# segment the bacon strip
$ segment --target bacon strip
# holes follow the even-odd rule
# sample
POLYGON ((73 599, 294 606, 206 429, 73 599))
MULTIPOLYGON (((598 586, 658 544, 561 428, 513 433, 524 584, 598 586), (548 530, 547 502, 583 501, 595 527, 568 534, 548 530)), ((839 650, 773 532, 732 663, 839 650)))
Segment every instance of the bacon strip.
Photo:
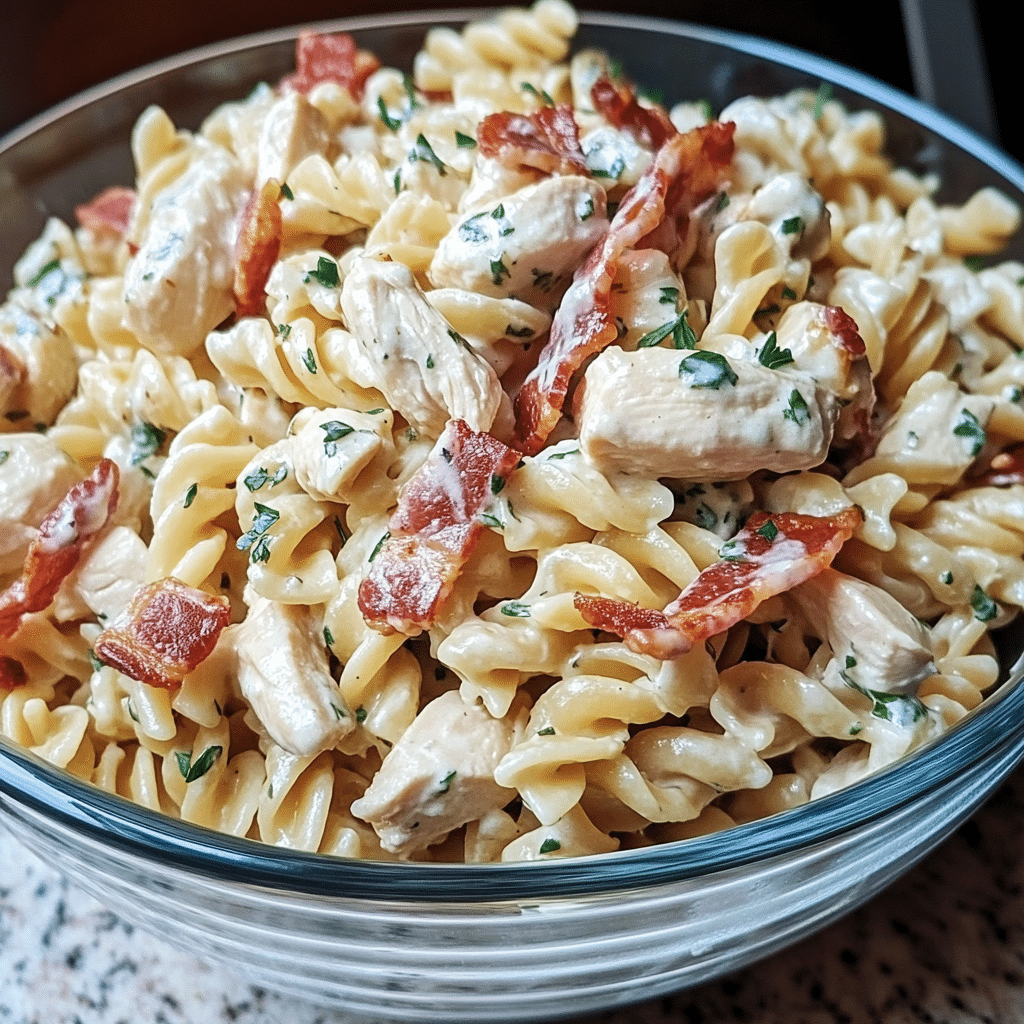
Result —
POLYGON ((21 662, 9 656, 0 656, 0 690, 10 690, 26 684, 27 678, 26 672, 21 662))
POLYGON ((230 603, 225 596, 213 596, 189 586, 173 578, 166 578, 140 588, 117 620, 97 637, 93 651, 100 661, 141 682, 166 688, 174 688, 213 651, 221 632, 230 620, 230 603))
POLYGON ((866 355, 866 346, 859 332, 858 326, 851 316, 840 306, 826 306, 824 310, 824 317, 830 331, 851 356, 858 357, 866 355))
POLYGON ((281 248, 283 232, 280 204, 280 183, 275 179, 269 179, 251 195, 242 214, 236 246, 236 261, 233 290, 238 318, 258 315, 265 310, 266 285, 281 248))
POLYGON ((668 220, 687 215, 690 209, 714 191, 732 160, 734 125, 716 122, 670 138, 658 151, 651 166, 623 199, 605 236, 580 267, 554 316, 549 339, 534 370, 529 374, 516 400, 516 439, 521 451, 532 455, 541 449, 559 420, 572 376, 588 358, 600 351, 618 336, 610 309, 612 289, 623 253, 630 249, 652 247, 653 235, 668 220))
POLYGON ((658 105, 647 106, 640 103, 630 87, 621 83, 617 85, 606 76, 601 76, 592 87, 591 96, 595 109, 617 128, 628 131, 639 143, 658 149, 670 138, 677 133, 666 110, 658 105))
POLYGON ((358 591, 358 604, 368 624, 386 635, 399 632, 414 636, 434 623, 484 528, 482 513, 518 464, 520 454, 486 433, 473 431, 463 420, 450 421, 423 466, 405 485, 389 524, 389 533, 371 560, 370 568, 358 591))
POLYGON ((370 52, 358 49, 352 36, 346 33, 330 34, 319 34, 308 30, 300 33, 296 43, 296 72, 281 79, 278 86, 283 90, 293 90, 307 95, 316 85, 325 82, 333 82, 345 87, 353 98, 360 99, 366 79, 381 66, 379 60, 370 52))
POLYGON ((128 232, 137 197, 133 189, 122 186, 111 186, 102 191, 86 204, 75 206, 75 216, 81 226, 98 231, 108 232, 124 237, 128 232))
POLYGON ((580 144, 577 126, 571 106, 557 105, 526 114, 499 112, 486 116, 479 124, 477 131, 477 143, 481 154, 497 160, 506 167, 513 169, 522 167, 533 168, 548 173, 590 175, 580 144))
POLYGON ((115 463, 104 458, 86 479, 75 485, 40 525, 38 534, 29 546, 21 577, 10 585, 0 596, 0 639, 10 638, 17 631, 22 615, 43 610, 52 602, 63 581, 77 565, 86 542, 105 527, 116 506, 118 498, 119 471, 115 463))
POLYGON ((796 513, 754 513, 745 526, 723 549, 729 553, 705 569, 663 612, 605 598, 576 594, 574 603, 588 624, 620 635, 631 650, 664 659, 678 657, 702 641, 720 633, 749 615, 763 601, 798 585, 826 568, 863 519, 859 509, 851 508, 831 517, 817 517, 796 513))

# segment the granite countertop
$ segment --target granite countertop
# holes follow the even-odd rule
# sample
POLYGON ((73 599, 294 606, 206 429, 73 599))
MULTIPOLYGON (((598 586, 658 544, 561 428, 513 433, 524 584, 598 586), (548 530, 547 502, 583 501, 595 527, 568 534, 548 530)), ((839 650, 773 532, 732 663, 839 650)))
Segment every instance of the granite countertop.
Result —
MULTIPOLYGON (((911 1024, 1014 1024, 1024 1019, 1024 767, 974 817, 922 863, 865 906, 816 935, 753 966, 693 990, 621 1010, 579 1018, 577 1024, 911 1024)), ((345 1015, 277 996, 124 923, 0 830, 0 1024, 346 1024, 345 1015)))

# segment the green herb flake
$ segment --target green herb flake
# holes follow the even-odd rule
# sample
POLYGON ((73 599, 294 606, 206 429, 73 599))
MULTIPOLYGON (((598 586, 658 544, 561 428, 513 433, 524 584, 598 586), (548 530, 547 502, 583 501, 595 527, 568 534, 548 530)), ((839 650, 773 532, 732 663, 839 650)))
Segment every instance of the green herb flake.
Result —
POLYGON ((7 461, 10 456, 11 452, 10 450, 0 450, 0 465, 2 465, 7 461))
POLYGON ((575 211, 577 216, 581 222, 585 222, 593 216, 595 211, 595 205, 592 197, 588 195, 584 195, 578 200, 575 211))
POLYGON ((719 519, 716 513, 707 504, 703 502, 697 505, 694 514, 696 521, 696 525, 706 530, 713 530, 718 524, 719 519))
POLYGON ((281 184, 280 191, 281 197, 292 202, 294 199, 294 195, 290 187, 286 184, 281 184))
POLYGON ((680 291, 678 287, 670 286, 660 287, 660 298, 658 300, 660 304, 669 304, 675 306, 678 301, 680 291))
POLYGON ((984 255, 972 255, 963 256, 963 263, 967 269, 975 273, 981 271, 984 267, 984 255))
POLYGON ((528 82, 521 83, 521 89, 525 92, 539 99, 547 106, 555 106, 554 100, 547 92, 536 87, 528 82))
POLYGON ((719 193, 715 206, 715 212, 718 213, 728 207, 730 200, 728 193, 724 192, 719 193))
POLYGON ((36 286, 46 277, 53 272, 61 270, 61 262, 59 258, 56 258, 43 265, 27 283, 27 287, 31 288, 36 286))
POLYGON ((999 610, 996 603, 980 586, 976 585, 970 599, 970 605, 974 613, 975 618, 983 622, 992 621, 998 614, 999 610))
POLYGON ((539 853, 543 855, 557 851, 561 849, 561 845, 559 840, 549 837, 542 842, 539 849, 539 853))
POLYGON ((292 329, 292 324, 281 324, 277 326, 277 332, 281 337, 283 339, 288 339, 292 329))
POLYGON ((781 228, 782 233, 786 235, 802 233, 804 226, 804 222, 800 215, 785 219, 782 223, 781 228))
POLYGON ((794 358, 790 349, 786 348, 780 348, 777 343, 777 333, 773 331, 768 336, 764 344, 758 353, 758 359, 761 364, 770 369, 775 369, 794 362, 794 358))
POLYGON ((425 365, 427 369, 432 369, 436 366, 432 355, 428 354, 426 360, 425 365))
POLYGON ((766 540, 770 543, 774 542, 778 535, 778 529, 773 520, 769 519, 756 531, 756 534, 766 540))
POLYGON ((800 426, 807 422, 810 417, 808 406, 802 395, 797 389, 793 389, 789 398, 789 406, 783 413, 783 417, 792 421, 795 425, 800 426))
POLYGON ((370 555, 368 561, 372 563, 391 536, 390 532, 385 532, 379 540, 370 555))
POLYGON ((798 298, 797 293, 791 288, 785 285, 782 290, 782 297, 787 300, 794 301, 798 298))
POLYGON ((940 580, 943 584, 947 585, 951 585, 954 581, 954 574, 948 570, 941 575, 940 580))
POLYGON ((327 457, 334 457, 337 453, 337 442, 355 432, 355 428, 340 421, 333 420, 320 424, 320 429, 324 431, 324 446, 327 457))
POLYGON ((315 270, 309 272, 305 277, 306 282, 313 280, 325 287, 334 287, 338 286, 340 279, 338 267, 336 263, 328 257, 320 256, 315 270))
POLYGON ((691 388, 710 389, 719 389, 724 385, 734 386, 737 382, 738 378, 726 358, 718 352, 700 350, 688 355, 679 363, 678 377, 687 379, 691 388))
POLYGON ((453 770, 440 780, 439 787, 439 793, 447 793, 449 790, 452 782, 456 776, 457 772, 453 770))
POLYGON ((480 517, 480 521, 491 528, 498 529, 503 529, 505 524, 496 516, 490 513, 481 513, 480 517))
POLYGON ((393 117, 388 110, 383 96, 379 96, 377 103, 380 119, 384 126, 390 130, 395 131, 401 127, 402 122, 401 118, 393 117))
POLYGON ((665 339, 671 335, 674 348, 678 350, 696 349, 697 337, 688 322, 688 310, 683 310, 675 319, 646 334, 637 341, 637 349, 657 346, 665 339))
POLYGON ((334 638, 332 632, 326 624, 323 628, 323 635, 325 643, 327 647, 333 647, 334 643, 334 638))
POLYGON ((317 366, 314 354, 311 348, 308 348, 303 356, 303 362, 310 373, 315 374, 317 373, 317 366))
POLYGON ((971 457, 977 456, 981 451, 986 440, 986 431, 976 416, 964 407, 960 414, 960 418, 953 430, 954 435, 968 439, 971 443, 971 457))
POLYGON ((819 86, 814 101, 812 111, 812 115, 816 121, 820 119, 823 113, 825 104, 831 100, 833 92, 831 84, 823 81, 819 86))
POLYGON ((511 278, 510 272, 501 259, 490 261, 490 269, 492 277, 492 283, 497 286, 500 286, 504 278, 511 278))
POLYGON ((546 461, 552 461, 561 460, 569 456, 581 454, 581 449, 575 449, 559 452, 554 452, 546 456, 546 461))
POLYGON ((209 746, 194 762, 190 751, 176 751, 175 755, 180 772, 186 783, 191 783, 207 774, 223 751, 223 747, 219 745, 209 746))
MULTIPOLYGON (((249 550, 280 517, 280 512, 270 507, 256 502, 254 505, 255 511, 252 528, 240 537, 236 543, 236 547, 240 550, 249 550)), ((252 556, 255 561, 265 561, 269 555, 269 548, 265 543, 266 557, 257 558, 255 549, 252 556)))
POLYGON ((544 736, 555 735, 556 731, 553 726, 549 726, 544 728, 537 731, 536 735, 540 736, 544 736))
POLYGON ((424 162, 432 164, 441 176, 446 175, 447 171, 446 165, 440 160, 423 133, 420 133, 417 137, 415 145, 408 155, 411 160, 424 162))
POLYGON ((457 147, 462 148, 476 148, 477 144, 476 140, 471 136, 461 132, 462 131, 455 130, 455 139, 457 147))
POLYGON ((498 495, 503 489, 505 485, 505 479, 498 474, 491 474, 490 487, 492 495, 498 495))
POLYGON ((99 671, 103 668, 104 664, 97 656, 92 648, 89 648, 88 653, 89 658, 93 671, 99 671))
POLYGON ((198 489, 198 483, 193 483, 188 489, 184 501, 184 508, 189 508, 197 495, 198 489))
POLYGON ((400 194, 403 186, 401 174, 401 168, 396 170, 392 180, 393 189, 396 195, 400 194))
POLYGON ((140 422, 133 427, 131 433, 131 448, 130 465, 138 466, 147 459, 156 454, 166 439, 166 433, 152 424, 145 422, 140 422))
POLYGON ((500 607, 500 613, 506 616, 517 618, 532 617, 528 605, 518 601, 506 601, 500 607))
POLYGON ((367 710, 361 706, 355 710, 355 718, 357 723, 360 724, 364 723, 367 717, 367 710))
POLYGON ((449 328, 447 332, 450 338, 457 344, 464 348, 468 351, 472 351, 471 347, 466 339, 452 328, 449 328))

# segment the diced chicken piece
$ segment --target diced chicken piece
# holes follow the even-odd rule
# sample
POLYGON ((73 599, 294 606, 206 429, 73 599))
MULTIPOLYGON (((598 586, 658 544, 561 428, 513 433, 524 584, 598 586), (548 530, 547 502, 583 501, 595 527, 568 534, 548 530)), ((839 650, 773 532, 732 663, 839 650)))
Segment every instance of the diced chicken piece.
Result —
POLYGON ((68 492, 84 476, 79 467, 45 435, 33 433, 0 435, 0 575, 5 575, 21 568, 30 543, 44 519, 68 492))
POLYGON ((0 307, 0 410, 3 414, 0 424, 0 435, 5 431, 21 431, 39 424, 50 425, 74 393, 78 378, 78 362, 72 339, 53 322, 23 307, 13 300, 0 307))
POLYGON ((86 553, 68 580, 76 595, 101 622, 113 622, 120 616, 144 582, 147 551, 146 545, 136 532, 124 526, 117 526, 97 541, 86 553))
POLYGON ((238 680, 242 693, 271 739, 284 749, 298 756, 308 757, 332 748, 354 727, 355 720, 330 673, 324 638, 308 606, 293 605, 257 598, 233 637, 238 659, 238 680))
POLYGON ((751 196, 748 202, 736 209, 735 220, 755 220, 767 225, 794 259, 818 260, 828 252, 831 238, 830 216, 823 198, 803 174, 793 171, 773 176, 751 196))
POLYGON ((608 230, 605 190, 595 181, 577 174, 548 178, 513 193, 491 206, 463 218, 440 242, 427 275, 435 287, 453 287, 492 296, 512 296, 542 308, 553 309, 577 267, 608 230))
POLYGON ((668 477, 709 482, 742 478, 759 469, 787 472, 815 467, 826 459, 839 406, 831 392, 817 387, 810 376, 770 369, 752 361, 730 360, 718 353, 650 348, 629 353, 612 346, 600 354, 587 370, 577 414, 582 451, 606 473, 620 471, 651 477, 668 477))
POLYGON ((464 703, 457 691, 448 691, 426 705, 386 758, 365 794, 352 804, 352 813, 372 824, 387 851, 408 855, 444 838, 450 831, 510 802, 516 791, 497 785, 493 772, 504 755, 510 751, 522 728, 518 721, 494 718, 480 705, 464 703))
POLYGON ((124 283, 125 325, 152 351, 188 356, 203 344, 207 334, 232 312, 236 241, 239 219, 248 199, 250 184, 240 162, 227 149, 205 142, 186 171, 156 196, 138 251, 126 269, 124 283))
POLYGON ((794 600, 818 635, 828 643, 843 672, 863 688, 879 692, 914 695, 920 683, 936 671, 928 630, 894 598, 879 587, 845 575, 831 568, 827 568, 791 591, 789 597, 794 600))
POLYGON ((995 405, 995 399, 986 395, 967 395, 940 371, 928 371, 911 385, 898 411, 886 424, 874 456, 856 468, 850 476, 853 482, 884 472, 895 472, 912 484, 926 483, 948 485, 956 483, 982 452, 986 439, 986 425, 995 405))
POLYGON ((266 116, 261 129, 258 144, 256 188, 271 179, 284 182, 293 169, 307 156, 326 153, 329 141, 328 125, 325 116, 298 91, 288 91, 275 101, 266 116))
POLYGON ((384 433, 391 420, 382 413, 373 415, 346 409, 326 409, 304 419, 291 442, 291 454, 298 484, 312 497, 321 501, 350 502, 354 494, 354 486, 361 472, 385 446, 384 433))
POLYGON ((376 387, 413 427, 437 438, 450 418, 464 419, 474 430, 485 431, 492 427, 506 397, 494 370, 470 348, 425 299, 409 269, 400 263, 359 257, 346 277, 341 291, 341 304, 347 325, 357 343, 358 355, 350 369, 356 382, 365 387, 376 387))

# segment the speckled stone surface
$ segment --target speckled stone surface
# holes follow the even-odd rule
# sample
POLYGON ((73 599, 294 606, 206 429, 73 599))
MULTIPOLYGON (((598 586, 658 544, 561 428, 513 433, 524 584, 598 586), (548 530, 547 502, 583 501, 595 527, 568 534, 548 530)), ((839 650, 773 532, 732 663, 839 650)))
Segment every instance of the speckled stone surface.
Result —
MULTIPOLYGON (((968 824, 910 873, 870 903, 815 936, 721 980, 658 1001, 577 1020, 579 1024, 716 1024, 723 1021, 756 1024, 1020 1024, 1024 1017, 1024 772, 1020 770, 968 824)), ((345 1016, 278 996, 127 925, 0 831, 0 1022, 8 1024, 345 1024, 345 1016)))

